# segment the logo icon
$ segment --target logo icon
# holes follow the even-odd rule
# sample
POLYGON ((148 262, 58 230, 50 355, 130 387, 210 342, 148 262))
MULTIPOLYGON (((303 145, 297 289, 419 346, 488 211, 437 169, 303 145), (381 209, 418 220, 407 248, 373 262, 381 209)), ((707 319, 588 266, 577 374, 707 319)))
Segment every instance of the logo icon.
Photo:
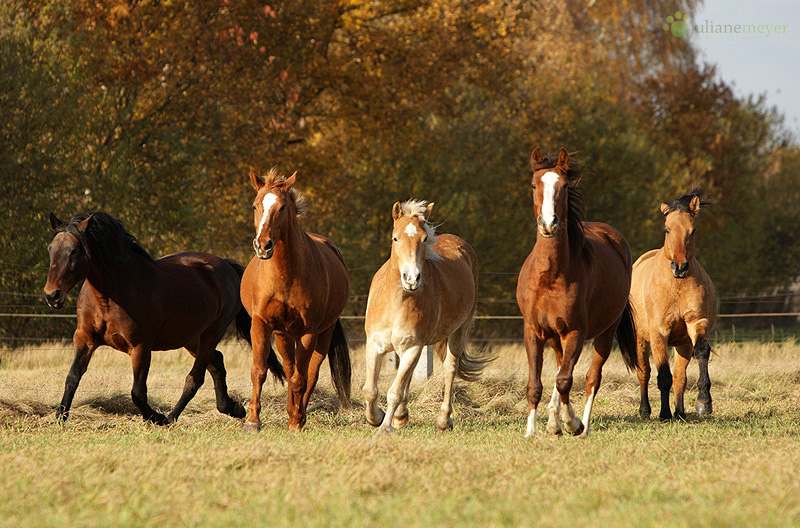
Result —
POLYGON ((666 31, 670 31, 675 37, 684 37, 687 33, 689 29, 688 19, 688 15, 683 14, 679 11, 675 11, 674 15, 669 15, 666 19, 667 23, 661 27, 666 31))

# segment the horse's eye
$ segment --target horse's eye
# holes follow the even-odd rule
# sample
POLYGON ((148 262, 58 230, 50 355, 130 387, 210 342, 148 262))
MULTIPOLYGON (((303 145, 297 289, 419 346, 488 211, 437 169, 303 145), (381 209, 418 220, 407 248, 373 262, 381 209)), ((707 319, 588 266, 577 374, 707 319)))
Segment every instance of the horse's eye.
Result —
POLYGON ((253 205, 252 208, 255 212, 257 208, 256 205, 253 205))
POLYGON ((696 229, 697 228, 693 228, 691 232, 690 233, 691 236, 694 236, 696 229))
POLYGON ((428 239, 428 238, 426 235, 423 240, 423 243, 427 243, 428 239))
POLYGON ((664 229, 664 230, 666 234, 669 234, 670 232, 671 231, 667 228, 664 229))
POLYGON ((282 205, 279 209, 279 211, 283 211, 285 209, 285 205, 282 205))
POLYGON ((536 189, 536 185, 535 184, 531 184, 531 188, 535 190, 536 189))
POLYGON ((392 239, 393 242, 397 242, 397 240, 398 240, 396 236, 393 236, 392 239))

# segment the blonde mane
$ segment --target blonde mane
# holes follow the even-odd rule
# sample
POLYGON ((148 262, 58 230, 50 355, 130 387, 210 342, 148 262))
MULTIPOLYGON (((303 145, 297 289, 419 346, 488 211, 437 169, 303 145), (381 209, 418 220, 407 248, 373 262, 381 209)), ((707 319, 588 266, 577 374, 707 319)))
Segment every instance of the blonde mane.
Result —
POLYGON ((435 230, 435 226, 425 219, 425 213, 428 201, 411 199, 400 204, 402 216, 416 217, 422 220, 424 229, 427 236, 426 247, 426 259, 435 260, 444 260, 433 248, 436 243, 438 238, 435 230))
MULTIPOLYGON (((306 197, 303 195, 293 187, 288 191, 295 205, 298 216, 305 216, 308 207, 306 197)), ((266 175, 261 177, 266 187, 271 188, 276 186, 284 182, 288 179, 286 176, 280 174, 275 166, 274 167, 270 169, 266 175)))

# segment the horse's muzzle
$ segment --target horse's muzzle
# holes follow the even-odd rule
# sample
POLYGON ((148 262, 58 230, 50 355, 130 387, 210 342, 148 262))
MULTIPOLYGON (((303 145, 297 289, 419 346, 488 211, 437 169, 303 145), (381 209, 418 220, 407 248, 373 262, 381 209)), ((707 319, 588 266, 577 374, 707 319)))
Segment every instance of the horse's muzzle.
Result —
POLYGON ((546 238, 551 238, 555 236, 559 226, 559 221, 558 217, 554 217, 553 222, 548 224, 543 218, 540 214, 537 219, 537 227, 540 235, 546 238))
POLYGON ((258 258, 264 260, 271 258, 273 254, 274 250, 274 244, 272 240, 269 240, 264 246, 264 248, 261 247, 257 239, 253 239, 253 247, 258 258))
POLYGON ((689 263, 688 261, 681 263, 674 261, 670 261, 670 267, 674 277, 678 279, 685 279, 688 275, 689 267, 689 263))
POLYGON ((57 289, 52 292, 48 294, 45 290, 44 296, 49 306, 55 309, 60 309, 64 307, 66 295, 59 289, 57 289))

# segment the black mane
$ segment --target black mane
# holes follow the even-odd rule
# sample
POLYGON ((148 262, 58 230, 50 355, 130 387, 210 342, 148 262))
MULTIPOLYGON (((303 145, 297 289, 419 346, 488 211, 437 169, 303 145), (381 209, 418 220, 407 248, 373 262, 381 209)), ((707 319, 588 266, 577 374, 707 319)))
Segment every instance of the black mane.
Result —
POLYGON ((698 187, 692 188, 692 190, 685 194, 672 200, 668 205, 668 209, 665 214, 675 211, 691 213, 690 204, 693 198, 697 197, 701 199, 700 206, 702 207, 711 205, 711 202, 703 201, 703 190, 698 187))
MULTIPOLYGON (((591 257, 591 247, 587 244, 584 229, 585 215, 585 201, 583 191, 579 183, 585 172, 583 169, 570 167, 566 172, 568 193, 567 197, 568 207, 567 228, 570 254, 581 255, 588 259, 591 257)), ((533 164, 533 171, 555 168, 557 164, 558 154, 549 154, 533 164)))
POLYGON ((66 232, 75 236, 81 243, 90 259, 94 260, 105 266, 125 262, 136 254, 149 260, 153 260, 152 256, 141 246, 134 236, 128 233, 120 220, 105 212, 97 212, 89 214, 83 213, 74 216, 68 221, 57 227, 56 232, 66 232), (86 230, 81 231, 78 226, 88 218, 86 230))

